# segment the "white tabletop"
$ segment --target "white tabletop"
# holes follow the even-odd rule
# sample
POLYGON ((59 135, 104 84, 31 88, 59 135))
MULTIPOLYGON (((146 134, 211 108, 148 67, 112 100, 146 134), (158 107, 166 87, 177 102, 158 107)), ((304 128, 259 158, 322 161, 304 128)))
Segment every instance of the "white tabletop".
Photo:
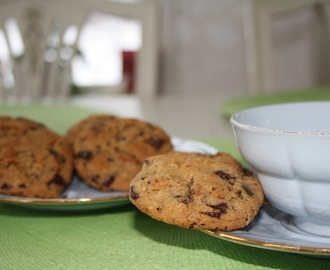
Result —
POLYGON ((75 96, 71 99, 70 103, 91 108, 101 111, 111 112, 126 117, 135 117, 149 121, 162 126, 167 132, 173 136, 188 138, 231 138, 233 135, 228 119, 224 119, 220 114, 219 110, 222 98, 213 96, 198 96, 178 95, 162 96, 154 98, 142 99, 134 95, 112 95, 88 94, 90 95, 75 96))

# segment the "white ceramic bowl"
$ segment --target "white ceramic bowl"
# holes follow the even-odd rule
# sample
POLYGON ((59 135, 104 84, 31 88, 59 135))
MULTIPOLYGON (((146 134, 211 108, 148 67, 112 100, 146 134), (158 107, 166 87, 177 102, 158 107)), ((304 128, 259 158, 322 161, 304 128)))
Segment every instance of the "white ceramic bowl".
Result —
POLYGON ((290 103, 257 107, 241 111, 233 115, 230 120, 240 153, 255 171, 263 187, 266 196, 272 205, 281 210, 294 216, 293 222, 301 229, 310 233, 330 236, 330 102, 321 102, 312 102, 290 103))

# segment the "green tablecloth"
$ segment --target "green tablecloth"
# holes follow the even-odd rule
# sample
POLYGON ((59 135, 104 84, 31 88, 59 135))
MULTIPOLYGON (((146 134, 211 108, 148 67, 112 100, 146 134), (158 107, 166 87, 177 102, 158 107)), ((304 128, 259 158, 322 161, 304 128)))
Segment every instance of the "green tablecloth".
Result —
MULTIPOLYGON (((199 231, 193 231, 159 222, 141 213, 132 205, 93 211, 68 212, 37 210, 12 205, 0 204, 0 269, 8 270, 13 269, 35 270, 42 269, 131 269, 224 269, 325 269, 330 266, 330 262, 325 259, 319 259, 240 245, 216 238, 199 231)), ((60 131, 65 130, 65 125, 89 112, 84 110, 63 107, 61 112, 64 117, 60 131)), ((203 140, 222 151, 227 151, 239 156, 233 141, 203 140)), ((43 112, 42 116, 49 120, 47 113, 43 112)), ((7 111, 0 107, 0 115, 7 111)))
POLYGON ((323 86, 309 89, 299 90, 295 90, 284 92, 274 92, 268 93, 254 94, 243 96, 238 97, 223 101, 221 104, 220 111, 221 115, 229 119, 231 115, 241 110, 242 110, 258 106, 268 105, 278 103, 296 102, 315 101, 330 100, 330 86, 323 86))
POLYGON ((0 106, 0 115, 3 116, 9 115, 10 116, 17 116, 30 118, 46 125, 50 128, 62 134, 66 133, 67 129, 74 123, 86 117, 92 113, 95 113, 95 111, 90 109, 76 106, 64 105, 46 105, 38 104, 36 105, 28 105, 16 106, 4 105, 0 106))

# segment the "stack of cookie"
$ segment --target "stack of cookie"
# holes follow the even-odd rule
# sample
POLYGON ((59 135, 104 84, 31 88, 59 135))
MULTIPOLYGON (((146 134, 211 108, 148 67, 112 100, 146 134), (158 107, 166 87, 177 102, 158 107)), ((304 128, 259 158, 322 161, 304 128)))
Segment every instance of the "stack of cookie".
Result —
POLYGON ((215 231, 222 230, 232 230, 244 227, 251 222, 258 212, 263 203, 264 195, 260 183, 229 154, 221 153, 214 155, 209 155, 193 153, 171 152, 166 154, 154 156, 146 159, 141 170, 131 182, 130 191, 130 200, 143 212, 155 219, 171 224, 190 229, 206 229, 215 231))
POLYGON ((263 190, 257 179, 249 173, 229 154, 221 153, 213 155, 179 152, 174 152, 170 137, 160 127, 140 120, 124 118, 108 115, 93 115, 70 127, 65 136, 60 136, 43 125, 27 119, 20 118, 0 117, 0 193, 27 197, 50 198, 58 197, 70 183, 74 172, 91 187, 103 191, 119 190, 129 192, 130 200, 138 209, 156 219, 168 223, 191 229, 232 230, 246 226, 256 215, 264 200, 263 190))
POLYGON ((109 115, 92 115, 71 127, 65 136, 60 136, 43 125, 27 119, 22 118, 0 117, 0 193, 19 196, 43 198, 52 198, 59 197, 70 183, 73 171, 77 173, 81 180, 96 189, 103 191, 119 190, 128 192, 130 182, 141 168, 143 160, 147 157, 171 151, 173 147, 169 136, 159 127, 146 122, 135 119, 121 118, 109 115))

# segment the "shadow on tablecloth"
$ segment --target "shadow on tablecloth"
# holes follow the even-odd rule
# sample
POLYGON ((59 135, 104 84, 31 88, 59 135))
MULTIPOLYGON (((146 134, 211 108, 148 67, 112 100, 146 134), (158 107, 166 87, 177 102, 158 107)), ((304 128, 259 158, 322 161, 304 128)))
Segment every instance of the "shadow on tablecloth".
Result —
POLYGON ((135 215, 135 219, 134 228, 145 236, 155 241, 166 245, 179 247, 188 250, 207 250, 220 256, 254 266, 260 266, 278 269, 315 269, 318 267, 325 267, 329 263, 327 259, 312 258, 284 252, 274 251, 245 246, 233 243, 213 237, 203 232, 185 229, 172 225, 157 221, 146 215, 137 211, 135 215))

